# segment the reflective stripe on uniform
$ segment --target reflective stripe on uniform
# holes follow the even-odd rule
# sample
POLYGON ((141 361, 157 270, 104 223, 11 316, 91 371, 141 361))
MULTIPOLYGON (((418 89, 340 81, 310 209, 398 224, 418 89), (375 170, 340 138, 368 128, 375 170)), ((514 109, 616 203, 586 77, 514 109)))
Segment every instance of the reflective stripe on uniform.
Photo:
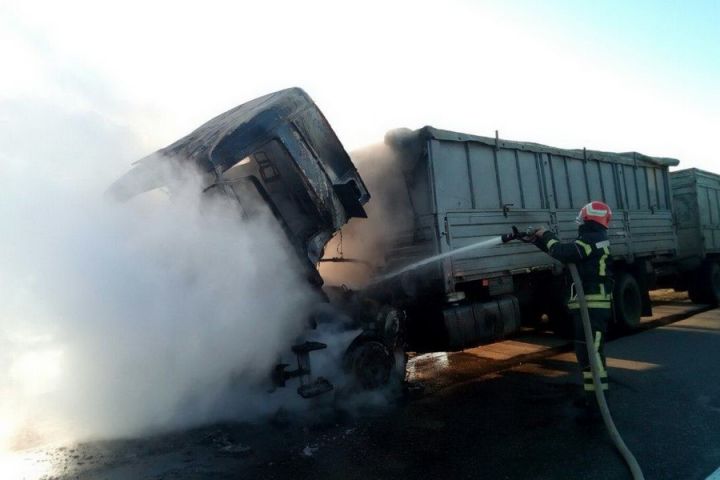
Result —
MULTIPOLYGON (((609 309, 611 304, 610 303, 612 299, 612 294, 606 293, 604 284, 599 284, 600 293, 594 294, 586 294, 585 298, 588 304, 588 308, 596 308, 609 309)), ((574 283, 571 286, 571 297, 568 306, 571 309, 579 309, 579 304, 576 293, 574 295, 574 283)))
MULTIPOLYGON (((585 391, 595 391, 594 384, 590 383, 592 384, 585 384, 583 385, 585 391)), ((602 390, 605 391, 609 390, 609 388, 608 384, 602 384, 602 390)))
MULTIPOLYGON (((588 301, 587 304, 588 308, 603 309, 610 309, 611 305, 610 301, 588 301)), ((574 301, 575 302, 568 303, 568 309, 579 309, 580 307, 578 303, 574 301)))
MULTIPOLYGON (((599 376, 602 390, 605 391, 609 389, 608 379, 608 375, 599 353, 599 350, 602 339, 602 332, 596 330, 593 345, 593 353, 600 368, 599 376)), ((595 391, 595 387, 593 379, 592 370, 586 367, 582 372, 583 378, 583 385, 584 391, 589 392, 595 391)))
POLYGON ((603 293, 598 293, 600 294, 586 294, 585 296, 586 300, 591 301, 609 301, 611 300, 611 296, 607 294, 603 293))
POLYGON ((603 277, 607 275, 607 259, 610 253, 609 249, 607 246, 603 247, 604 254, 602 256, 599 261, 599 276, 603 276, 603 277))
MULTIPOLYGON (((599 352, 602 336, 602 332, 596 330, 595 335, 594 346, 594 350, 595 356, 597 360, 597 364, 600 365, 601 373, 606 373, 605 367, 603 364, 602 359, 599 352)), ((602 382, 605 383, 607 382, 602 382)))
POLYGON ((555 239, 551 239, 547 242, 546 247, 548 250, 553 246, 558 243, 559 243, 559 241, 555 239))
POLYGON ((586 256, 589 256, 592 252, 592 247, 588 244, 580 240, 575 240, 575 243, 583 248, 584 251, 586 256))

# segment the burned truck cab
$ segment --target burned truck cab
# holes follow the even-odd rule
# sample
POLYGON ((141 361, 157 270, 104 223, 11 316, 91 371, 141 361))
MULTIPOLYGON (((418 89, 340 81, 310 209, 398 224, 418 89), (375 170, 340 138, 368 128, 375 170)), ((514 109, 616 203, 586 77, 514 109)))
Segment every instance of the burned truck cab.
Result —
POLYGON ((217 189, 236 199, 245 215, 251 215, 256 208, 269 208, 277 219, 300 258, 305 261, 318 284, 322 283, 315 267, 329 238, 352 217, 366 217, 363 206, 371 197, 346 152, 324 116, 306 93, 297 87, 270 94, 241 105, 214 118, 183 138, 137 162, 132 170, 115 182, 108 191, 109 195, 122 201, 146 191, 168 184, 168 176, 173 170, 193 168, 207 175, 210 183, 203 188, 207 191, 217 189))
MULTIPOLYGON (((202 190, 208 194, 218 192, 235 201, 243 217, 270 210, 284 232, 305 268, 310 282, 319 287, 323 284, 316 267, 328 240, 352 217, 366 217, 363 205, 371 198, 353 163, 322 113, 307 94, 299 88, 290 88, 258 98, 219 115, 172 144, 138 161, 131 170, 112 184, 107 193, 115 200, 124 201, 154 188, 165 187, 173 193, 172 177, 179 172, 197 171, 203 179, 202 190)), ((314 341, 292 347, 298 358, 298 368, 292 371, 276 370, 275 377, 281 385, 286 378, 300 377, 303 396, 326 390, 322 384, 318 387, 309 382, 309 352, 324 346, 314 341)))

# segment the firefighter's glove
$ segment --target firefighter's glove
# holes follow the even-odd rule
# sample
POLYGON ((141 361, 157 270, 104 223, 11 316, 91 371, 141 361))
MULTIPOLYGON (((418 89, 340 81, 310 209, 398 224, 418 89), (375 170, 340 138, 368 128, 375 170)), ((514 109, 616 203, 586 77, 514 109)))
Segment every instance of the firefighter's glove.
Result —
POLYGON ((530 236, 534 237, 533 240, 537 239, 541 239, 547 230, 543 227, 538 227, 540 228, 534 228, 531 233, 530 231, 530 236))
POLYGON ((546 231, 542 226, 529 233, 527 240, 528 243, 532 243, 539 248, 545 252, 545 243, 543 239, 544 235, 546 231))

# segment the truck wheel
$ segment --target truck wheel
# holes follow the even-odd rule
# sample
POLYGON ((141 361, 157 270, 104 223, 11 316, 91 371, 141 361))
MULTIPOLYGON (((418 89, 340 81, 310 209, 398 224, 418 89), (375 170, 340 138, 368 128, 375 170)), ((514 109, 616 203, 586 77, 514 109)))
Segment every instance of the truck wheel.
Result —
POLYGON ((613 299, 616 323, 619 328, 623 330, 631 330, 635 328, 639 325, 642 311, 642 300, 639 286, 635 278, 630 273, 622 272, 617 278, 613 294, 613 299))
POLYGON ((713 261, 706 265, 704 282, 708 292, 708 303, 714 306, 717 306, 720 300, 720 265, 713 261))
POLYGON ((389 350, 381 341, 372 339, 356 339, 346 352, 345 363, 346 371, 353 376, 353 379, 357 386, 364 390, 372 390, 380 388, 388 384, 396 369, 396 359, 394 353, 389 350))
POLYGON ((688 291, 691 302, 699 304, 709 304, 716 307, 720 301, 720 266, 717 262, 709 261, 704 264, 697 272, 696 276, 692 280, 688 291))
POLYGON ((692 303, 697 304, 706 304, 706 299, 702 288, 701 283, 697 278, 693 278, 690 282, 688 289, 688 295, 692 303))

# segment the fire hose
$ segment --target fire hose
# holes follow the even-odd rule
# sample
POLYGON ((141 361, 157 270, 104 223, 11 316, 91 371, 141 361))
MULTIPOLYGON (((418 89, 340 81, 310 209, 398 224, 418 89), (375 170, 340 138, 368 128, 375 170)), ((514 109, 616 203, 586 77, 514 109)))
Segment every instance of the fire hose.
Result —
MULTIPOLYGON (((574 284, 578 302, 580 307, 580 312, 587 351, 590 363, 595 395, 603 421, 612 441, 627 464, 634 480, 644 480, 644 476, 638 462, 623 440, 615 425, 609 410, 600 378, 600 373, 603 369, 593 338, 587 303, 581 279, 576 265, 569 262, 568 267, 574 284)), ((526 232, 521 232, 513 225, 511 234, 501 235, 501 242, 506 243, 512 240, 520 240, 529 244, 536 230, 529 226, 526 232)))
POLYGON ((568 267, 574 283, 580 310, 581 317, 588 355, 590 363, 595 394, 605 426, 614 444, 627 464, 634 480, 645 480, 642 471, 636 459, 623 440, 612 419, 602 387, 600 376, 603 366, 601 365, 600 358, 595 349, 587 304, 581 279, 578 272, 576 265, 571 263, 568 267))

